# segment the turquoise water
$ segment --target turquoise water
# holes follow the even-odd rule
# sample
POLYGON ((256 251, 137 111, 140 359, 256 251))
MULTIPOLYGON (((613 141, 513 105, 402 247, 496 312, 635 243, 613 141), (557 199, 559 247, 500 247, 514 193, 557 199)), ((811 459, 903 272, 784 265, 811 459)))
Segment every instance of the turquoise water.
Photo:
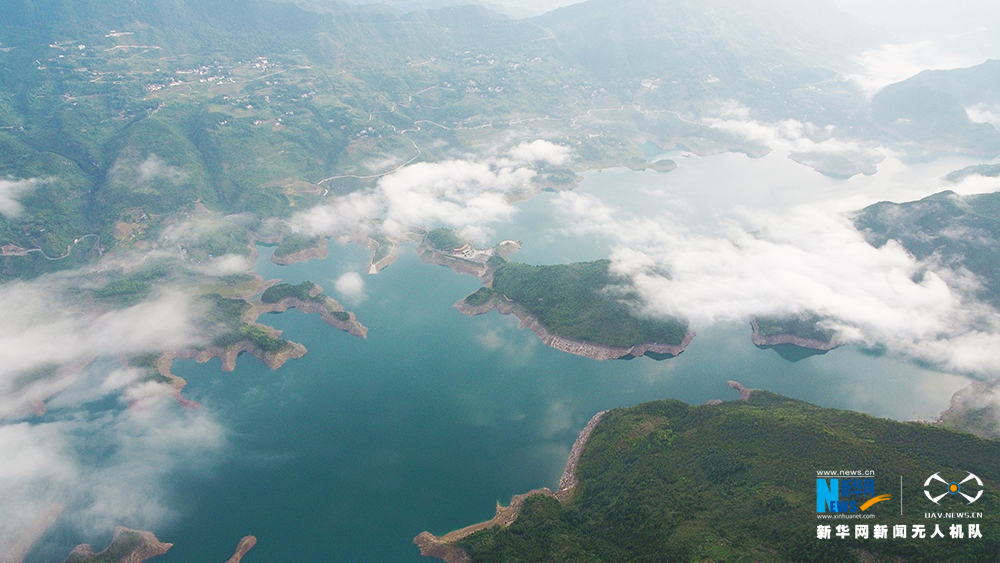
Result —
MULTIPOLYGON (((748 325, 720 324, 703 331, 680 357, 660 362, 647 359, 599 362, 544 347, 530 331, 518 329, 516 319, 492 313, 469 319, 451 306, 478 286, 479 280, 421 262, 410 245, 403 247, 398 261, 375 276, 365 276, 364 296, 350 301, 334 291, 334 280, 346 272, 365 272, 368 255, 361 247, 330 243, 330 258, 281 268, 268 260, 271 249, 263 248, 257 271, 293 283, 312 279, 341 301, 370 329, 366 341, 333 329, 316 317, 294 311, 262 318, 308 348, 308 354, 273 372, 253 357, 241 356, 233 373, 219 373, 220 362, 176 361, 173 370, 189 381, 184 395, 203 404, 231 433, 214 472, 176 473, 168 485, 182 515, 177 524, 156 531, 161 539, 175 543, 163 562, 226 561, 240 537, 253 533, 260 541, 245 558, 246 563, 324 561, 363 562, 421 562, 412 538, 424 529, 439 534, 492 517, 495 503, 539 486, 555 487, 576 434, 596 411, 672 397, 693 403, 737 397, 725 382, 731 379, 826 406, 848 408, 901 419, 934 417, 962 382, 897 358, 872 356, 850 346, 794 362, 751 345, 748 325)), ((523 203, 513 224, 497 227, 497 239, 519 238, 527 244, 515 258, 536 264, 608 257, 609 245, 599 238, 583 241, 562 233, 552 219, 554 194, 545 194, 523 203)), ((607 194, 628 184, 629 172, 606 172, 600 178, 590 175, 580 190, 607 194)), ((677 176, 698 182, 708 169, 677 176)), ((642 182, 661 182, 663 178, 643 172, 642 182)))
MULTIPOLYGON (((408 248, 396 264, 367 280, 367 299, 353 308, 370 329, 367 341, 333 329, 317 318, 293 311, 265 319, 308 348, 310 353, 274 372, 252 357, 241 356, 236 372, 220 374, 218 360, 202 365, 189 361, 175 362, 175 372, 189 380, 186 395, 212 410, 231 431, 230 445, 212 476, 176 474, 173 494, 185 516, 178 526, 160 531, 160 537, 176 544, 163 561, 225 561, 241 536, 252 532, 260 541, 244 561, 375 561, 420 561, 411 538, 424 529, 440 534, 493 516, 494 503, 539 486, 555 487, 574 437, 593 413, 609 408, 671 397, 699 404, 713 398, 734 399, 728 378, 818 403, 901 417, 931 414, 938 408, 906 383, 927 373, 911 365, 843 349, 793 363, 751 345, 747 326, 722 326, 700 335, 681 357, 659 363, 646 359, 600 362, 569 355, 541 345, 530 331, 518 330, 515 319, 492 314, 468 319, 450 306, 477 286, 477 280, 424 264, 408 248), (880 401, 892 389, 893 405, 880 401)), ((349 249, 328 259, 331 268, 340 259, 358 259, 357 253, 349 249)), ((314 275, 325 263, 303 265, 314 275)))

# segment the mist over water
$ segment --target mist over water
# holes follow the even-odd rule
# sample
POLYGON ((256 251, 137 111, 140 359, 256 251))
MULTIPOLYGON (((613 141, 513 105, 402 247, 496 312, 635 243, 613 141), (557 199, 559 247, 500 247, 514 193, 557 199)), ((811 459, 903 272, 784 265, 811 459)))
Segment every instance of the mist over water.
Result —
MULTIPOLYGON (((273 372, 253 357, 241 356, 233 373, 219 373, 219 362, 176 361, 173 370, 189 381, 185 394, 213 413, 229 431, 229 446, 212 475, 177 473, 170 479, 170 493, 186 516, 157 534, 174 545, 163 561, 226 560, 241 536, 252 533, 260 540, 244 561, 421 562, 412 538, 423 529, 439 534, 492 517, 495 503, 539 486, 555 487, 575 436, 596 411, 670 397, 693 403, 736 397, 726 382, 731 379, 829 407, 846 408, 899 419, 933 419, 967 379, 921 367, 898 356, 871 354, 850 346, 793 361, 753 346, 746 322, 719 322, 704 328, 684 354, 671 360, 593 361, 543 346, 531 331, 517 329, 517 319, 492 313, 469 319, 451 306, 478 286, 479 280, 421 262, 409 244, 402 247, 398 261, 375 276, 365 276, 361 295, 351 288, 353 303, 336 291, 336 281, 348 273, 365 271, 368 253, 359 247, 330 242, 330 258, 284 267, 269 262, 270 248, 262 247, 257 272, 292 283, 313 280, 347 304, 370 329, 367 340, 354 338, 296 310, 262 318, 308 348, 308 354, 273 372)), ((617 170, 589 173, 577 192, 642 214, 673 208, 688 226, 713 234, 719 224, 714 213, 763 204, 780 209, 833 196, 873 198, 879 178, 833 181, 775 155, 755 161, 738 154, 703 158, 678 158, 679 169, 664 175, 617 170), (768 173, 802 188, 778 199, 771 191, 768 173)), ((546 193, 519 204, 512 223, 496 225, 496 239, 521 238, 525 247, 511 258, 533 264, 607 258, 617 242, 608 237, 580 238, 558 217, 560 194, 546 193)))

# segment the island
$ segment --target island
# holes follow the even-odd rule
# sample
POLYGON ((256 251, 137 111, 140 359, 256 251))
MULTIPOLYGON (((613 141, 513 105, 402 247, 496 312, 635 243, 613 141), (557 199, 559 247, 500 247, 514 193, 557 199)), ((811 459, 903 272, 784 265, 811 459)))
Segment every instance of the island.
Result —
POLYGON ((328 257, 327 239, 322 237, 311 237, 300 234, 293 234, 282 238, 271 257, 271 261, 280 265, 288 265, 309 260, 314 258, 321 259, 328 257))
POLYGON ((600 360, 647 356, 658 360, 678 356, 694 338, 686 321, 677 318, 659 319, 640 314, 638 297, 625 279, 611 273, 609 260, 548 266, 536 266, 509 261, 508 256, 520 248, 520 241, 504 241, 492 248, 477 249, 448 229, 438 229, 427 234, 417 249, 423 261, 448 267, 457 272, 474 275, 483 280, 484 286, 454 305, 469 316, 483 314, 495 309, 502 314, 513 314, 519 319, 521 328, 531 328, 546 345, 563 351, 600 360))
POLYGON ((834 332, 821 326, 822 318, 817 315, 782 316, 765 316, 751 318, 752 335, 751 339, 755 346, 762 349, 773 349, 784 358, 793 361, 814 355, 824 354, 840 345, 834 332))
POLYGON ((226 563, 239 563, 249 550, 256 545, 257 541, 256 537, 252 535, 248 535, 241 539, 232 557, 226 563))
POLYGON ((569 494, 554 494, 543 488, 516 498, 491 521, 438 537, 426 531, 414 539, 423 554, 451 562, 518 561, 522 563, 606 561, 621 563, 660 561, 860 562, 865 561, 992 561, 1000 547, 1000 540, 984 532, 1000 524, 1000 485, 984 478, 984 493, 974 508, 983 518, 960 520, 928 515, 923 490, 926 477, 938 473, 960 479, 968 474, 991 475, 1000 470, 1000 442, 925 423, 895 421, 844 410, 824 408, 762 390, 751 390, 731 381, 741 400, 691 405, 672 399, 607 411, 584 430, 589 435, 574 446, 576 484, 569 494), (851 520, 850 538, 818 539, 817 526, 839 522, 817 520, 817 471, 846 469, 874 471, 874 495, 891 495, 891 500, 867 508, 872 520, 851 520), (941 541, 857 539, 853 524, 887 525, 926 526, 928 537, 938 524, 947 538, 941 541), (950 525, 961 524, 964 534, 969 522, 979 526, 983 537, 948 539, 950 525), (900 515, 900 474, 904 507, 900 515))
POLYGON ((164 554, 171 548, 173 544, 160 542, 152 532, 135 530, 119 526, 114 531, 111 544, 104 550, 96 554, 90 545, 82 544, 76 547, 63 562, 65 563, 140 563, 156 556, 164 554))

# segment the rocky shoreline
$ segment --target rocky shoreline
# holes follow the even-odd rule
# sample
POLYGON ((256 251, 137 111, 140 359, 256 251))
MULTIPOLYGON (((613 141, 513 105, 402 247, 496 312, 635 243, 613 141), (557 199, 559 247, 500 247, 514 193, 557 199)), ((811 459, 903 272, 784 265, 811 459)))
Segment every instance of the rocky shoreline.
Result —
MULTIPOLYGON (((368 330, 356 317, 355 313, 347 311, 334 299, 326 297, 326 302, 308 301, 292 297, 286 297, 273 304, 268 304, 257 302, 251 303, 252 307, 247 316, 248 322, 256 322, 260 315, 273 312, 278 313, 286 311, 291 308, 295 308, 307 314, 317 314, 331 326, 355 336, 366 339, 368 330), (333 315, 337 312, 344 312, 349 316, 348 320, 342 320, 333 315)), ((318 294, 323 290, 316 285, 314 291, 318 294)))
POLYGON ((250 549, 256 545, 257 541, 256 537, 252 535, 248 535, 241 539, 232 557, 226 563, 240 563, 242 558, 250 549))
POLYGON ((480 263, 460 258, 433 248, 422 242, 417 246, 417 252, 423 262, 448 267, 457 273, 464 274, 470 274, 481 279, 485 279, 490 272, 489 265, 485 262, 480 263))
POLYGON ((753 330, 751 340, 757 346, 774 346, 788 344, 803 348, 824 351, 829 351, 841 345, 834 340, 825 341, 800 337, 793 334, 786 333, 767 336, 760 334, 758 320, 755 318, 751 320, 751 325, 753 330))
MULTIPOLYGON (((80 544, 72 550, 63 563, 140 563, 154 557, 165 554, 174 544, 159 541, 153 533, 149 531, 130 529, 118 525, 114 531, 112 539, 108 547, 101 552, 95 553, 91 545, 87 544, 80 544)), ((256 545, 257 539, 252 534, 242 538, 239 542, 234 553, 227 563, 239 563, 249 550, 256 545)), ((14 558, 10 563, 20 563, 21 559, 14 558)), ((0 563, 7 563, 7 559, 0 559, 0 563)), ((0 551, 0 556, 5 555, 0 551)))
POLYGON ((649 353, 673 357, 679 356, 695 337, 695 332, 689 331, 680 344, 670 344, 650 342, 641 343, 631 347, 616 347, 577 341, 563 337, 548 330, 537 319, 514 302, 500 297, 495 297, 487 303, 475 306, 469 304, 463 299, 453 305, 466 315, 473 316, 487 313, 494 309, 504 315, 511 314, 519 318, 519 328, 530 328, 544 344, 562 351, 599 360, 619 359, 627 357, 639 357, 649 353))
POLYGON ((271 261, 276 264, 283 265, 289 265, 309 260, 314 258, 321 259, 328 257, 327 239, 321 238, 319 243, 316 246, 308 248, 282 256, 271 255, 271 261))
POLYGON ((287 360, 302 357, 308 350, 299 343, 289 342, 286 346, 275 352, 267 352, 247 341, 243 341, 228 347, 212 346, 200 349, 184 349, 174 352, 175 358, 192 359, 199 363, 205 363, 216 357, 222 361, 221 371, 229 372, 235 370, 236 360, 241 353, 246 352, 251 354, 262 361, 271 369, 279 369, 287 360))
POLYGON ((153 533, 146 531, 133 530, 118 525, 114 531, 112 540, 109 547, 99 553, 95 553, 89 544, 82 544, 73 549, 63 563, 86 563, 92 561, 96 561, 116 563, 139 563, 156 556, 164 554, 171 548, 173 544, 160 542, 153 533))
MULTIPOLYGON (((641 343, 631 347, 617 347, 585 342, 569 339, 552 332, 542 325, 540 321, 515 302, 495 294, 489 300, 481 305, 470 305, 464 298, 453 305, 468 317, 484 314, 496 309, 503 315, 511 314, 519 318, 519 329, 530 328, 545 345, 566 352, 598 360, 619 359, 627 357, 639 357, 647 354, 668 357, 674 357, 682 353, 695 336, 695 332, 688 332, 680 344, 671 344, 651 342, 641 343)), ((469 259, 433 248, 422 241, 417 247, 417 251, 423 261, 451 268, 454 272, 474 275, 483 280, 484 286, 488 288, 492 285, 493 270, 488 259, 469 259)), ((495 255, 505 259, 520 248, 520 243, 513 241, 504 241, 495 247, 492 252, 473 249, 482 254, 495 255)))
MULTIPOLYGON (((272 352, 265 351, 248 340, 242 340, 230 346, 209 346, 201 348, 189 348, 167 351, 160 354, 155 363, 157 374, 169 381, 173 398, 184 408, 199 408, 199 403, 184 398, 182 393, 187 381, 171 372, 171 366, 174 359, 193 359, 199 363, 205 363, 214 358, 220 358, 222 371, 229 372, 235 369, 238 356, 246 352, 261 360, 272 370, 282 367, 288 360, 303 357, 307 351, 306 346, 290 341, 281 348, 272 352)), ((274 303, 250 302, 251 307, 243 313, 242 322, 262 328, 275 338, 280 338, 282 332, 269 326, 258 323, 257 319, 265 313, 282 312, 294 307, 307 314, 317 314, 331 326, 357 337, 366 338, 368 330, 356 317, 353 312, 346 311, 340 303, 326 295, 323 302, 288 296, 274 303), (346 314, 348 319, 337 318, 336 313, 346 314)), ((322 294, 322 288, 314 283, 310 296, 314 298, 322 294)), ((273 282, 266 282, 260 287, 270 287, 273 282)), ((134 406, 137 401, 132 401, 129 406, 134 406)))
POLYGON ((467 553, 456 544, 472 534, 498 525, 505 528, 511 525, 516 519, 525 501, 531 496, 542 495, 550 497, 562 502, 566 501, 578 483, 576 471, 579 460, 592 433, 607 411, 602 411, 594 415, 578 436, 571 449, 564 472, 559 483, 559 489, 554 493, 548 488, 536 489, 523 494, 515 495, 508 506, 504 507, 498 502, 496 508, 496 515, 491 520, 472 525, 439 537, 425 531, 414 538, 414 542, 420 550, 421 555, 438 558, 448 563, 467 563, 470 559, 467 553))

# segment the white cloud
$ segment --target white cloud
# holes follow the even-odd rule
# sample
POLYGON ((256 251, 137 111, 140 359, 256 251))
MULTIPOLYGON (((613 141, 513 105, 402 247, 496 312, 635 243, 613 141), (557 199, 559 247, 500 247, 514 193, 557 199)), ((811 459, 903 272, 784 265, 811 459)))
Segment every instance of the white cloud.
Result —
POLYGON ((864 73, 846 76, 870 97, 889 84, 902 81, 928 69, 945 69, 966 68, 983 62, 984 58, 944 52, 931 40, 911 43, 883 45, 877 49, 871 49, 854 58, 854 61, 864 68, 864 73))
POLYGON ((728 133, 739 139, 753 142, 790 155, 840 155, 874 172, 874 165, 882 161, 885 156, 877 145, 837 137, 838 130, 834 125, 820 126, 813 123, 790 119, 771 124, 758 121, 751 118, 749 109, 736 101, 730 101, 723 106, 718 117, 704 118, 705 124, 714 129, 728 133))
POLYGON ((165 243, 186 245, 199 244, 205 237, 220 233, 225 235, 234 234, 251 225, 255 222, 255 218, 249 214, 234 214, 221 216, 206 210, 202 211, 196 211, 189 219, 167 225, 160 234, 161 242, 165 243))
POLYGON ((383 213, 382 198, 376 193, 353 192, 345 196, 337 198, 333 203, 317 206, 295 216, 292 221, 293 225, 311 234, 322 236, 347 237, 355 234, 366 235, 371 231, 372 227, 371 223, 383 213))
POLYGON ((406 166, 380 179, 374 190, 363 193, 357 192, 338 198, 330 204, 317 206, 292 218, 292 227, 313 235, 346 238, 364 236, 376 228, 390 236, 401 236, 415 228, 449 227, 460 231, 463 236, 475 240, 484 240, 490 233, 490 224, 509 220, 517 209, 508 202, 513 195, 530 189, 537 172, 528 165, 537 162, 564 163, 568 157, 568 149, 545 141, 521 144, 510 152, 513 158, 496 158, 477 161, 455 159, 431 163, 418 163, 406 166))
POLYGON ((501 349, 506 344, 503 335, 499 330, 494 329, 492 330, 488 330, 476 336, 477 341, 489 350, 496 350, 501 349))
POLYGON ((970 120, 977 123, 989 123, 1000 130, 1000 106, 981 103, 965 109, 970 120))
POLYGON ((510 150, 508 154, 515 160, 527 163, 543 162, 555 165, 562 165, 569 161, 571 154, 569 148, 540 139, 532 142, 526 142, 522 143, 510 150))
POLYGON ((390 156, 383 158, 375 158, 367 160, 363 164, 365 167, 374 172, 380 172, 389 170, 400 165, 403 161, 397 156, 390 156))
POLYGON ((236 254, 227 254, 221 256, 215 257, 198 269, 203 273, 210 276, 222 276, 250 271, 253 267, 252 263, 247 257, 236 254))
POLYGON ((20 216, 23 211, 23 206, 19 203, 18 199, 33 189, 40 181, 36 179, 15 180, 9 179, 0 179, 0 214, 12 218, 20 216))
POLYGON ((335 288, 337 292, 346 297, 353 299, 357 299, 363 296, 364 292, 364 281, 361 275, 356 272, 349 272, 339 276, 335 282, 335 288))
POLYGON ((221 446, 224 434, 206 412, 181 409, 171 386, 154 382, 136 383, 147 375, 143 370, 121 367, 119 357, 185 347, 197 343, 200 335, 195 325, 202 311, 191 295, 166 288, 145 301, 131 307, 103 312, 78 306, 78 287, 89 282, 78 271, 43 276, 29 283, 13 282, 0 286, 0 400, 0 502, 0 545, 20 545, 38 533, 38 526, 24 526, 57 505, 65 508, 61 521, 86 535, 107 534, 115 525, 158 526, 176 516, 171 501, 162 490, 163 478, 172 471, 201 467, 213 458, 204 454, 221 446), (80 406, 119 396, 119 405, 97 412, 80 406), (27 422, 17 421, 46 404, 47 416, 27 422))
POLYGON ((990 352, 1000 347, 1000 320, 991 308, 964 298, 949 288, 946 279, 956 285, 977 283, 965 272, 955 272, 913 259, 902 247, 892 241, 879 249, 868 244, 845 215, 844 203, 797 206, 787 213, 745 212, 725 223, 721 234, 687 228, 665 213, 655 217, 640 217, 612 207, 592 195, 564 192, 555 200, 568 230, 578 234, 601 234, 613 240, 612 266, 616 272, 630 277, 653 315, 677 315, 691 320, 696 330, 713 323, 746 319, 754 315, 788 315, 810 312, 832 318, 830 325, 843 341, 885 345, 894 351, 956 371, 1000 377, 1000 357, 990 352))
POLYGON ((0 307, 5 312, 0 321, 0 418, 25 414, 35 409, 40 402, 72 385, 84 367, 97 357, 150 352, 187 346, 195 342, 198 336, 195 326, 198 310, 193 300, 186 294, 168 291, 143 303, 124 309, 99 314, 81 310, 63 300, 59 278, 44 278, 31 283, 15 282, 0 286, 0 307))
POLYGON ((225 442, 223 430, 202 410, 183 410, 168 398, 144 410, 131 409, 111 411, 92 415, 78 413, 55 420, 32 424, 20 423, 0 425, 0 448, 5 454, 0 460, 0 544, 17 541, 23 522, 52 504, 66 507, 62 521, 88 536, 104 534, 125 521, 132 527, 152 528, 171 522, 177 515, 163 486, 164 477, 182 467, 186 470, 209 468, 213 457, 205 454, 218 450, 225 442))
POLYGON ((143 182, 147 182, 154 179, 164 179, 173 180, 185 178, 186 174, 183 171, 175 167, 170 166, 158 156, 156 154, 150 153, 146 159, 137 168, 138 179, 143 182))
POLYGON ((459 229, 472 238, 481 239, 486 235, 484 225, 509 219, 515 212, 515 208, 506 200, 505 194, 527 188, 536 173, 532 169, 461 160, 451 160, 437 163, 418 163, 404 168, 382 179, 377 186, 386 204, 382 228, 389 235, 401 235, 414 226, 441 225, 459 229))

